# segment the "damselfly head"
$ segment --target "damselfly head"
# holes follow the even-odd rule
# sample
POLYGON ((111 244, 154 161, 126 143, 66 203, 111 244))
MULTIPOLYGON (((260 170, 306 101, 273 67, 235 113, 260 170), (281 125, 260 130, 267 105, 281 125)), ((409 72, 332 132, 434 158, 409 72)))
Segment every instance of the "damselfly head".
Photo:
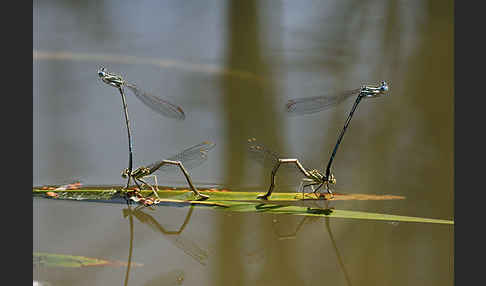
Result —
POLYGON ((98 70, 98 75, 103 82, 114 87, 119 88, 123 85, 125 84, 125 83, 122 77, 118 75, 108 72, 105 68, 101 66, 98 70))
POLYGON ((124 178, 128 178, 128 174, 129 172, 128 168, 127 168, 123 170, 121 174, 121 177, 124 178))
POLYGON ((104 67, 100 67, 98 70, 98 75, 101 79, 102 78, 106 76, 106 69, 104 67))
POLYGON ((388 84, 384 81, 381 82, 380 90, 383 94, 384 95, 388 95, 387 93, 389 89, 388 84))
POLYGON ((328 180, 329 184, 335 185, 336 184, 336 180, 335 176, 331 173, 328 180))
POLYGON ((384 81, 382 81, 380 85, 375 87, 371 86, 364 86, 361 90, 361 95, 367 98, 374 98, 384 96, 388 96, 388 93, 389 89, 388 84, 384 81))

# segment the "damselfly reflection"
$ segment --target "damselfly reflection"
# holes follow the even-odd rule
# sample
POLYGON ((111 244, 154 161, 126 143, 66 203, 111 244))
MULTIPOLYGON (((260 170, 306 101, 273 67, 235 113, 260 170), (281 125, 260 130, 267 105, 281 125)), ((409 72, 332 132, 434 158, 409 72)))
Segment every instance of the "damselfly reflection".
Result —
MULTIPOLYGON (((280 224, 279 217, 274 220, 272 225, 275 233, 279 240, 297 239, 298 233, 302 231, 304 225, 319 224, 323 219, 319 217, 304 216, 297 225, 294 231, 286 234, 281 234, 278 230, 278 225, 280 224)), ((346 281, 346 285, 352 285, 349 275, 347 271, 342 257, 333 234, 331 230, 330 221, 330 217, 325 217, 325 228, 331 242, 332 246, 340 267, 343 272, 346 281)), ((330 208, 325 210, 331 213, 333 208, 330 208)))
POLYGON ((278 225, 280 225, 280 222, 278 218, 273 220, 273 222, 272 226, 275 234, 278 238, 280 240, 289 240, 296 239, 298 234, 303 226, 306 224, 312 224, 320 221, 321 218, 319 217, 304 216, 297 225, 293 231, 283 234, 279 229, 278 225))
POLYGON ((143 286, 168 286, 183 285, 184 281, 185 274, 183 270, 179 269, 176 269, 171 271, 156 275, 153 277, 148 281, 143 284, 143 286))
POLYGON ((209 198, 209 197, 200 193, 194 185, 184 165, 187 165, 187 168, 193 168, 202 164, 207 158, 207 154, 215 145, 214 143, 205 141, 186 149, 180 153, 165 160, 158 161, 146 166, 142 166, 132 171, 131 172, 128 168, 123 170, 122 175, 123 178, 128 178, 128 185, 131 177, 136 185, 141 189, 139 182, 143 185, 150 187, 158 199, 158 188, 157 177, 153 173, 157 171, 162 172, 168 172, 172 170, 177 170, 177 168, 183 173, 190 188, 196 197, 195 200, 204 200, 209 198), (155 183, 153 187, 144 180, 150 177, 154 178, 155 183))
POLYGON ((142 210, 147 207, 141 206, 134 208, 129 207, 123 210, 123 216, 125 217, 130 216, 128 217, 134 216, 139 221, 144 224, 145 224, 155 231, 159 232, 173 244, 195 260, 202 265, 206 265, 208 257, 208 251, 203 249, 197 245, 194 241, 183 235, 181 235, 185 228, 189 222, 193 213, 194 205, 191 205, 182 225, 176 230, 168 230, 161 225, 157 221, 154 217, 147 213, 142 210))

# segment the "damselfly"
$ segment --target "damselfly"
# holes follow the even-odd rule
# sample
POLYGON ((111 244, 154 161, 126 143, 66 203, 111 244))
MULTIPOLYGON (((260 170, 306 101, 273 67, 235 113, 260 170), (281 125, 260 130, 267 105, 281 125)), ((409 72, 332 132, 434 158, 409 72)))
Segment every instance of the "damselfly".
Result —
POLYGON ((324 184, 328 193, 332 195, 330 185, 336 185, 336 180, 334 176, 331 172, 331 166, 341 141, 355 111, 358 105, 363 98, 373 98, 383 96, 387 96, 389 88, 387 84, 384 80, 379 87, 364 86, 360 89, 336 96, 331 99, 325 100, 325 97, 319 97, 296 100, 292 100, 287 103, 287 110, 291 112, 304 113, 310 113, 322 110, 340 102, 350 95, 357 94, 356 100, 348 116, 344 126, 338 138, 335 146, 329 160, 325 173, 323 174, 317 170, 306 170, 299 161, 298 159, 281 159, 279 158, 272 171, 271 176, 271 183, 269 189, 266 194, 257 196, 257 198, 266 200, 271 194, 275 186, 275 176, 281 164, 295 164, 300 171, 305 175, 309 182, 306 186, 319 186, 314 191, 315 194, 324 184))
POLYGON ((196 197, 196 200, 204 200, 209 198, 209 197, 200 193, 193 184, 191 179, 184 165, 187 164, 189 169, 201 165, 207 158, 207 152, 211 150, 215 145, 214 143, 206 141, 186 149, 180 153, 165 160, 161 160, 146 166, 142 166, 132 171, 127 168, 122 171, 122 178, 132 178, 136 185, 140 188, 139 182, 143 185, 150 187, 158 199, 158 188, 157 177, 153 173, 157 171, 164 172, 179 168, 182 172, 186 179, 190 188, 194 193, 196 197), (145 178, 149 177, 152 177, 155 182, 155 188, 146 182, 145 178))
POLYGON ((273 162, 274 167, 272 171, 271 182, 268 192, 264 195, 259 195, 257 199, 268 199, 272 192, 275 186, 275 179, 276 173, 281 164, 292 163, 296 165, 298 170, 305 176, 302 181, 300 188, 303 193, 306 187, 311 187, 314 193, 316 194, 320 187, 325 184, 328 193, 333 193, 330 189, 330 185, 334 185, 336 181, 333 174, 330 174, 329 179, 325 178, 323 174, 322 175, 318 169, 305 169, 298 159, 281 159, 279 155, 261 144, 256 142, 256 138, 250 138, 248 141, 248 148, 251 154, 258 160, 269 161, 273 162), (313 189, 315 185, 319 185, 317 189, 313 189))
MULTIPOLYGON (((98 71, 98 75, 103 82, 118 89, 121 95, 127 130, 128 136, 128 144, 129 154, 128 173, 131 174, 133 167, 133 154, 132 150, 133 148, 127 106, 123 87, 125 86, 133 92, 137 98, 139 98, 142 102, 153 110, 162 115, 180 120, 184 120, 185 116, 182 108, 173 104, 168 101, 144 92, 133 84, 127 82, 120 76, 109 72, 102 66, 98 71)), ((126 188, 128 188, 130 181, 130 176, 128 176, 126 188)))

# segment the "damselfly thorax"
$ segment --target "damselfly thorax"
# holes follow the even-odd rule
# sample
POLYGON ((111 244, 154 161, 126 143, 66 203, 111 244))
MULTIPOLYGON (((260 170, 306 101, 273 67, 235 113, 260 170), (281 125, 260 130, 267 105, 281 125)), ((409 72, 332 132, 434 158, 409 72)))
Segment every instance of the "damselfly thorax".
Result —
POLYGON ((334 176, 334 174, 330 173, 329 177, 327 177, 318 170, 317 169, 313 169, 311 170, 307 170, 307 173, 306 177, 302 178, 302 182, 304 183, 302 186, 302 191, 304 191, 305 187, 310 186, 315 187, 313 186, 317 186, 317 189, 312 188, 314 193, 316 193, 319 189, 321 187, 326 184, 326 191, 331 194, 332 194, 331 186, 335 185, 336 184, 336 180, 334 176))
POLYGON ((135 179, 137 179, 145 177, 151 174, 151 170, 149 168, 141 166, 134 170, 133 169, 130 175, 129 174, 129 169, 127 168, 123 170, 121 175, 123 179, 124 178, 128 178, 128 176, 130 176, 135 179))
POLYGON ((101 80, 107 84, 117 88, 121 88, 126 83, 121 76, 109 72, 103 67, 101 67, 98 71, 98 75, 101 79, 101 80))
POLYGON ((310 170, 308 172, 310 176, 307 178, 313 180, 314 182, 323 183, 327 181, 324 176, 324 175, 319 172, 318 170, 314 169, 310 170))

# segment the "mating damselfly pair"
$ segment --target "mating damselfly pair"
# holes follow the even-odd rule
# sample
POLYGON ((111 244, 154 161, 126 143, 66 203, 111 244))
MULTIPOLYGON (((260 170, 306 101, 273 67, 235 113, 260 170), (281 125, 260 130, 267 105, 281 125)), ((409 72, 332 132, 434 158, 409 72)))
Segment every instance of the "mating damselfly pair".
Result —
POLYGON ((271 196, 275 186, 275 179, 277 172, 282 164, 294 164, 297 168, 305 177, 303 180, 302 193, 304 188, 318 186, 312 191, 316 194, 319 189, 324 185, 326 191, 332 195, 331 186, 336 184, 336 177, 331 173, 331 169, 333 161, 339 146, 348 127, 352 117, 358 105, 362 99, 369 98, 373 98, 383 96, 387 96, 389 88, 386 82, 382 81, 380 86, 374 87, 365 85, 359 89, 352 90, 333 95, 303 98, 299 99, 292 99, 287 102, 286 107, 287 111, 296 114, 308 114, 318 112, 327 109, 340 103, 349 97, 355 95, 357 96, 352 108, 341 131, 324 172, 314 169, 305 169, 298 159, 292 158, 281 158, 273 152, 257 143, 255 137, 248 140, 250 152, 272 157, 275 162, 274 167, 271 172, 271 181, 268 191, 264 194, 256 198, 266 200, 271 196))
POLYGON ((98 75, 103 82, 118 89, 121 95, 128 136, 129 162, 128 167, 122 171, 122 177, 127 179, 126 190, 130 187, 131 178, 140 190, 142 185, 146 185, 150 188, 158 199, 157 179, 153 172, 167 170, 174 166, 178 167, 183 174, 192 191, 195 195, 197 200, 206 200, 208 196, 201 194, 194 185, 183 163, 185 162, 197 165, 202 162, 207 158, 207 152, 213 148, 215 144, 211 142, 206 141, 191 147, 176 155, 168 159, 158 161, 148 165, 139 167, 133 171, 133 146, 128 114, 128 110, 125 97, 124 87, 126 87, 141 101, 147 106, 161 115, 179 120, 185 120, 185 115, 181 107, 171 103, 167 100, 161 98, 150 94, 140 89, 134 84, 127 82, 120 76, 109 72, 102 66, 98 71, 98 75), (154 178, 155 184, 155 188, 146 181, 145 179, 150 177, 154 178))
MULTIPOLYGON (((124 89, 126 87, 133 92, 138 99, 153 110, 164 116, 181 120, 185 118, 182 108, 164 99, 154 96, 143 91, 134 84, 126 82, 121 76, 109 72, 104 68, 99 68, 98 75, 103 82, 118 89, 121 95, 128 136, 129 150, 129 165, 122 173, 122 177, 127 178, 126 190, 130 187, 131 178, 139 188, 143 185, 150 186, 157 198, 157 181, 154 172, 166 169, 170 166, 177 166, 185 177, 197 200, 203 200, 208 198, 196 189, 184 165, 189 162, 202 162, 206 157, 207 152, 214 147, 214 143, 204 142, 187 149, 178 155, 169 159, 158 161, 147 166, 143 166, 133 170, 132 141, 124 89), (155 188, 144 180, 149 177, 153 177, 155 181, 155 188)), ((324 185, 326 191, 332 195, 331 186, 337 183, 335 177, 331 172, 332 162, 353 115, 358 105, 363 99, 379 97, 388 95, 388 84, 383 81, 380 85, 375 87, 366 85, 360 88, 344 92, 338 94, 289 100, 286 105, 287 112, 294 114, 307 114, 321 111, 337 105, 352 96, 357 96, 353 106, 339 135, 325 170, 321 172, 316 169, 308 170, 296 159, 289 159, 281 158, 262 146, 256 144, 254 138, 249 139, 250 151, 257 153, 269 155, 270 154, 274 157, 275 163, 271 173, 271 182, 267 192, 256 198, 265 200, 270 197, 275 187, 275 180, 276 174, 282 164, 294 164, 305 177, 302 189, 309 186, 313 188, 315 194, 324 185)))

